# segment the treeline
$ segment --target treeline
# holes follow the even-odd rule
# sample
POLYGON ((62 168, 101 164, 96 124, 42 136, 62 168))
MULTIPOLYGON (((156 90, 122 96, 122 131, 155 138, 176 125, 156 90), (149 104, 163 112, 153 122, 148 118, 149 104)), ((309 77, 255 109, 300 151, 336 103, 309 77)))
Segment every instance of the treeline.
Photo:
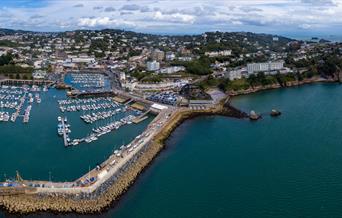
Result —
POLYGON ((10 75, 13 74, 32 74, 33 70, 33 68, 23 68, 23 67, 10 64, 8 65, 6 65, 0 66, 0 74, 10 75))
POLYGON ((189 73, 195 75, 208 75, 212 73, 212 71, 210 67, 211 61, 208 57, 201 56, 198 60, 195 60, 188 62, 174 61, 171 65, 175 66, 180 65, 185 67, 188 74, 189 73))
POLYGON ((227 78, 215 78, 210 75, 206 80, 202 81, 199 85, 201 88, 206 89, 212 87, 216 87, 220 89, 225 92, 230 91, 234 91, 245 90, 249 88, 254 88, 260 86, 265 86, 269 85, 278 84, 283 87, 289 82, 296 81, 300 81, 306 78, 311 78, 316 74, 310 73, 305 73, 301 74, 297 73, 282 74, 270 75, 266 75, 262 73, 254 74, 250 75, 248 78, 244 78, 235 80, 230 80, 227 78))
POLYGON ((0 40, 0 47, 11 47, 11 48, 19 46, 18 45, 18 44, 8 40, 0 40))
POLYGON ((0 74, 6 75, 10 77, 11 78, 13 78, 13 75, 19 75, 20 78, 20 74, 29 74, 31 75, 33 71, 33 68, 25 68, 13 64, 13 55, 11 54, 8 54, 0 56, 0 74))
POLYGON ((0 56, 0 66, 6 65, 10 64, 13 60, 13 56, 11 54, 8 54, 0 56))
POLYGON ((308 68, 310 72, 312 72, 316 74, 318 74, 323 77, 334 77, 338 71, 342 69, 342 59, 337 54, 333 53, 333 54, 324 55, 324 56, 307 59, 304 58, 296 61, 291 57, 289 57, 285 60, 287 65, 291 67, 302 68, 308 68))

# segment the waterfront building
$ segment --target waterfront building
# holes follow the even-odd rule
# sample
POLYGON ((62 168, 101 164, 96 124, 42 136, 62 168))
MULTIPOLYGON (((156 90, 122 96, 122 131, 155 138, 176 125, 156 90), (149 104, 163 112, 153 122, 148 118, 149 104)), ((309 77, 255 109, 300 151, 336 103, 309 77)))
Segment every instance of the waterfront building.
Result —
POLYGON ((32 73, 32 77, 35 79, 42 79, 46 78, 47 73, 45 72, 47 71, 37 70, 32 73))
POLYGON ((213 104, 213 100, 212 99, 204 100, 191 100, 193 99, 189 100, 189 107, 204 106, 211 105, 213 104))
POLYGON ((156 61, 149 61, 151 62, 147 62, 147 70, 150 71, 156 71, 160 69, 160 63, 156 61))
POLYGON ((157 83, 140 83, 136 82, 130 83, 127 82, 122 84, 124 88, 126 88, 130 90, 131 91, 143 92, 146 91, 166 91, 177 90, 190 82, 187 80, 178 80, 176 81, 165 81, 157 83))
POLYGON ((246 68, 236 68, 238 69, 234 69, 226 72, 224 76, 226 78, 227 78, 232 81, 232 80, 241 79, 243 76, 244 75, 246 74, 246 68))
POLYGON ((257 63, 252 63, 247 65, 247 69, 249 75, 250 74, 261 72, 264 72, 280 70, 284 68, 284 61, 280 60, 282 61, 269 62, 257 63))

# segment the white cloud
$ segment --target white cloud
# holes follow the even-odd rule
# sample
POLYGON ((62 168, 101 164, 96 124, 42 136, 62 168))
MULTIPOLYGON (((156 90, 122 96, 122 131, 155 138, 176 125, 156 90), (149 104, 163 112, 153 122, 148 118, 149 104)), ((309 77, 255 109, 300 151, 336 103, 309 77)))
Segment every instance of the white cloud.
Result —
POLYGON ((193 24, 196 19, 195 16, 191 15, 183 14, 179 13, 169 14, 163 14, 162 12, 158 11, 154 14, 153 18, 154 20, 168 22, 177 22, 193 24))
POLYGON ((309 29, 313 26, 309 24, 302 24, 298 26, 301 28, 304 29, 309 29))
POLYGON ((127 21, 118 19, 114 19, 107 17, 102 17, 92 18, 86 17, 88 18, 80 18, 78 21, 78 26, 81 27, 99 27, 97 26, 104 27, 117 27, 121 26, 128 27, 133 27, 135 26, 134 23, 127 21))
POLYGON ((291 31, 302 30, 326 30, 333 27, 342 26, 342 16, 338 16, 342 13, 342 0, 265 0, 241 1, 219 0, 165 0, 161 1, 151 0, 117 0, 113 1, 105 0, 88 1, 52 0, 38 8, 31 8, 8 6, 4 5, 0 6, 0 26, 8 28, 38 30, 59 30, 83 28, 127 28, 138 31, 144 31, 163 32, 164 26, 169 32, 188 31, 194 31, 201 32, 214 29, 220 29, 228 31, 274 31, 272 32, 287 30, 291 31))
POLYGON ((78 8, 80 8, 84 7, 84 4, 77 4, 72 7, 78 8))

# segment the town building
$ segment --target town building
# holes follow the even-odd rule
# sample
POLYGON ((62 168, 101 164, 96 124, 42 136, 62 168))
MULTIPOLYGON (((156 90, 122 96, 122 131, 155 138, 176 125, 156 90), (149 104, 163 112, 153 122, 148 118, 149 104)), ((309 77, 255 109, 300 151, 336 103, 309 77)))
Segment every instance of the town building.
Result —
POLYGON ((147 62, 147 70, 150 71, 156 71, 160 69, 160 63, 156 61, 149 61, 151 62, 147 62))
POLYGON ((35 79, 45 79, 47 74, 46 71, 38 70, 37 70, 32 73, 32 77, 35 79))
POLYGON ((166 61, 171 61, 175 60, 176 57, 174 53, 172 52, 167 52, 165 57, 166 61))
POLYGON ((247 65, 247 68, 248 74, 252 74, 260 72, 264 72, 280 70, 284 68, 284 61, 274 61, 276 62, 272 62, 256 63, 252 63, 247 65))
POLYGON ((222 50, 224 51, 219 51, 205 52, 205 55, 209 57, 214 57, 225 56, 229 56, 233 53, 232 52, 231 50, 222 50))
POLYGON ((163 61, 164 59, 165 53, 162 51, 158 49, 154 49, 156 50, 153 50, 151 54, 151 58, 156 61, 163 61))
POLYGON ((170 74, 179 72, 184 71, 185 71, 185 67, 183 66, 171 66, 173 67, 169 67, 161 69, 160 70, 159 72, 163 74, 170 74))

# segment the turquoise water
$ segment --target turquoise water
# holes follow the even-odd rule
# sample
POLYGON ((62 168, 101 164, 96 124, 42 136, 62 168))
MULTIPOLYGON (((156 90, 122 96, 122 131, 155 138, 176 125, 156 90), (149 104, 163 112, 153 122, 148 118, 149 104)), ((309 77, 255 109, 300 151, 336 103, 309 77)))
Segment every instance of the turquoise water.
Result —
MULTIPOLYGON (((235 217, 341 217, 342 179, 342 86, 317 84, 300 87, 269 91, 237 98, 232 102, 237 106, 247 111, 253 109, 261 113, 267 113, 273 108, 280 109, 283 113, 282 117, 272 118, 267 115, 258 122, 215 116, 198 118, 186 122, 175 131, 167 142, 167 147, 143 174, 117 205, 99 217, 109 217, 125 218, 136 217, 143 218, 208 217, 212 218, 235 217)), ((58 216, 49 214, 41 214, 28 217, 58 216)), ((76 217, 76 215, 69 215, 66 217, 76 217)), ((84 217, 97 217, 99 216, 80 216, 84 217)))
MULTIPOLYGON (((8 122, 4 123, 0 123, 0 146, 1 150, 0 155, 0 177, 2 181, 6 175, 7 178, 14 177, 17 169, 24 179, 49 180, 49 174, 51 171, 51 177, 53 181, 71 181, 78 178, 92 168, 103 161, 111 154, 113 150, 119 147, 124 143, 128 143, 144 130, 152 117, 148 120, 137 125, 127 125, 115 131, 101 137, 96 141, 89 144, 83 143, 73 147, 65 148, 63 142, 62 138, 57 136, 57 116, 63 114, 59 111, 57 99, 65 99, 65 92, 52 89, 45 93, 41 91, 42 104, 33 103, 30 120, 28 124, 22 123, 22 118, 18 117, 16 123, 8 122)), ((79 117, 83 112, 72 112, 70 113, 65 113, 71 125, 71 139, 87 136, 95 126, 85 124, 79 117)), ((105 125, 103 121, 97 125, 105 125)))

